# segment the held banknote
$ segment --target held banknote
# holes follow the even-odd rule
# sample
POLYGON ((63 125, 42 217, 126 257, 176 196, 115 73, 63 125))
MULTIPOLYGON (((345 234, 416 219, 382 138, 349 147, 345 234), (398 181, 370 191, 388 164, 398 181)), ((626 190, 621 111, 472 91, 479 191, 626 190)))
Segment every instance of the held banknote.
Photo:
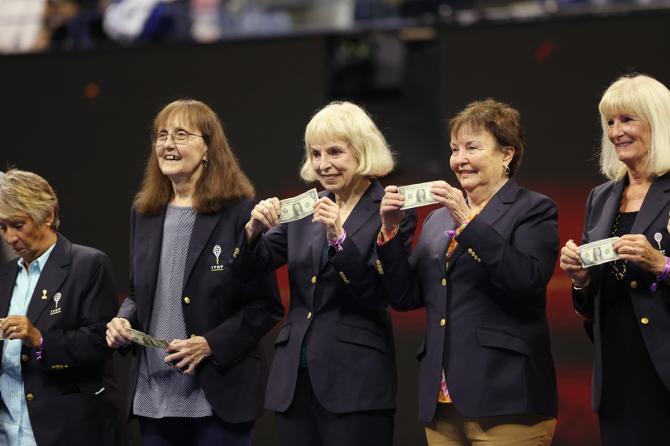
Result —
POLYGON ((410 185, 402 186, 399 187, 399 193, 403 195, 405 199, 405 203, 401 209, 409 209, 433 204, 438 202, 431 195, 430 188, 433 182, 427 182, 410 185))
MULTIPOLYGON (((7 338, 2 330, 0 330, 0 340, 6 340, 7 338)), ((0 324, 1 326, 4 321, 4 318, 0 318, 0 324)))
POLYGON ((135 329, 129 328, 128 331, 129 334, 132 338, 132 342, 142 345, 146 347, 152 347, 164 349, 168 348, 169 342, 166 340, 158 339, 144 333, 135 329))
POLYGON ((313 205, 318 199, 318 194, 316 189, 314 188, 295 197, 280 200, 281 210, 280 219, 280 223, 286 223, 301 219, 309 215, 313 214, 314 210, 313 205))
POLYGON ((613 248, 613 245, 619 237, 612 237, 610 238, 604 239, 585 244, 579 247, 579 251, 581 260, 582 267, 586 268, 597 265, 614 261, 620 258, 613 248))

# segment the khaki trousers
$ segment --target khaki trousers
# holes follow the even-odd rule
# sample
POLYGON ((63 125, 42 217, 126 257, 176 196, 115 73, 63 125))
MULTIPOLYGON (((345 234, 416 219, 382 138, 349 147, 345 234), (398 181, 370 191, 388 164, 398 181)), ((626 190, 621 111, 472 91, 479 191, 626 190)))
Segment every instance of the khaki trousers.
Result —
POLYGON ((544 416, 528 414, 497 416, 477 418, 465 417, 456 410, 453 404, 439 404, 434 418, 425 428, 427 442, 429 446, 546 446, 551 445, 557 419, 544 416))

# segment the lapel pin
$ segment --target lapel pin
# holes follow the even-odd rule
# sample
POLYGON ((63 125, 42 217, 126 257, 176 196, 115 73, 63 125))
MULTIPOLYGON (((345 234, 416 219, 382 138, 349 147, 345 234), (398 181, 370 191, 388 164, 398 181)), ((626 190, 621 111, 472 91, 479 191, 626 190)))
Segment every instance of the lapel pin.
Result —
POLYGON ((659 251, 660 250, 662 249, 661 244, 660 244, 662 240, 662 235, 660 232, 656 232, 654 235, 654 239, 657 243, 659 251))
POLYGON ((217 244, 213 247, 213 251, 212 251, 215 256, 217 266, 219 263, 219 257, 222 251, 221 246, 217 244))
POLYGON ((48 290, 44 289, 43 288, 42 293, 41 299, 44 300, 45 300, 49 297, 47 295, 47 291, 48 290))

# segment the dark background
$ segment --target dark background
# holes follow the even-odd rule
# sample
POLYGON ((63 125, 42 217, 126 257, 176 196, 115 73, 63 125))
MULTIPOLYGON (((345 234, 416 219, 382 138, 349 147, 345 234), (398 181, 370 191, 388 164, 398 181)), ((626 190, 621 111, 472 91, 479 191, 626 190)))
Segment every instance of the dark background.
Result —
MULTIPOLYGON (((259 197, 291 195, 307 188, 298 178, 304 127, 316 110, 332 99, 349 99, 366 106, 398 155, 399 168, 384 184, 439 180, 455 181, 448 168, 448 143, 445 122, 470 101, 490 97, 509 102, 521 111, 527 135, 527 151, 518 179, 523 185, 546 193, 559 204, 562 242, 580 236, 583 205, 589 189, 604 180, 598 173, 596 154, 600 136, 597 102, 607 85, 621 74, 644 71, 670 86, 670 13, 653 13, 556 18, 532 22, 485 23, 470 27, 443 24, 413 35, 405 30, 302 35, 275 39, 235 40, 213 45, 157 47, 72 53, 54 53, 0 57, 0 166, 32 170, 48 178, 60 197, 62 233, 77 243, 94 246, 108 253, 114 262, 121 298, 127 293, 128 212, 148 155, 151 120, 164 104, 176 98, 191 97, 206 101, 218 114, 244 169, 256 185, 259 197)), ((569 281, 558 269, 549 287, 549 314, 559 381, 560 415, 555 445, 598 445, 597 424, 589 409, 591 347, 570 304, 569 281)), ((414 354, 425 325, 422 311, 394 315, 399 369, 399 390, 395 445, 424 445, 422 426, 416 422, 416 362, 414 354)), ((276 445, 271 413, 259 421, 255 445, 276 445)), ((288 297, 285 271, 279 273, 284 300, 288 297)), ((119 376, 125 384, 125 361, 118 359, 119 376)), ((274 331, 265 340, 268 356, 274 331)))

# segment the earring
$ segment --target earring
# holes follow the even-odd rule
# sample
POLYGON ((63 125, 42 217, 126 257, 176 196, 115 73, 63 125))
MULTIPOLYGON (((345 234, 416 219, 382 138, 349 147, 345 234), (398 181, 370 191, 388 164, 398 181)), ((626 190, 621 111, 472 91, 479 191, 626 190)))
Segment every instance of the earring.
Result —
POLYGON ((510 169, 507 165, 503 165, 503 170, 505 175, 508 176, 510 175, 510 169))

